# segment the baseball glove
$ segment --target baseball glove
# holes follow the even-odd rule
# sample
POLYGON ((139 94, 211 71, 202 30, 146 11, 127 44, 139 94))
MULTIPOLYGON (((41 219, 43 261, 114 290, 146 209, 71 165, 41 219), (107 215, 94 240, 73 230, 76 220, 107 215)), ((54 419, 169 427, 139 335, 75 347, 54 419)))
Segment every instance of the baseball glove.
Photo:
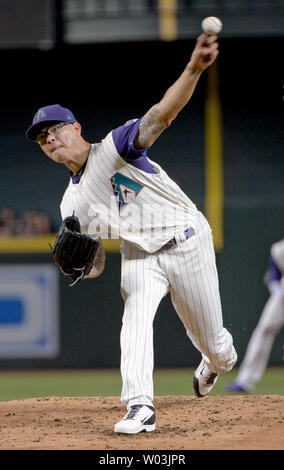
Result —
POLYGON ((99 246, 99 242, 87 235, 81 233, 80 223, 78 218, 74 214, 64 219, 57 234, 54 245, 51 252, 54 258, 55 265, 56 263, 64 275, 70 277, 73 281, 70 285, 70 287, 74 285, 81 280, 84 276, 89 274, 92 268, 99 246))

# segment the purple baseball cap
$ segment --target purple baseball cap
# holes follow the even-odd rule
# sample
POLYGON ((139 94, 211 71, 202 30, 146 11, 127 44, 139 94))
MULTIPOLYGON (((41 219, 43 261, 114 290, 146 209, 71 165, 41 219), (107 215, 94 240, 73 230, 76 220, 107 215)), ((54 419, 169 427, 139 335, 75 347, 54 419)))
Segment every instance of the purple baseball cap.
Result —
POLYGON ((31 141, 34 141, 41 129, 47 125, 59 122, 72 122, 76 120, 73 114, 69 109, 65 108, 58 104, 54 104, 56 105, 52 105, 40 108, 36 113, 33 119, 33 123, 28 129, 26 133, 26 138, 31 141))

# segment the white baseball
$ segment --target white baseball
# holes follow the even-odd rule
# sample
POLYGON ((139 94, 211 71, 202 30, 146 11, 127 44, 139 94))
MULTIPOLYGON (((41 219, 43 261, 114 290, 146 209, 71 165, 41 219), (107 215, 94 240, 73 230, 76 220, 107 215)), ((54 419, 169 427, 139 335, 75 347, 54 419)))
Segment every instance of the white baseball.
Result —
POLYGON ((223 26, 221 21, 219 18, 211 16, 204 18, 201 24, 201 25, 203 32, 207 33, 208 34, 217 34, 221 31, 223 26))

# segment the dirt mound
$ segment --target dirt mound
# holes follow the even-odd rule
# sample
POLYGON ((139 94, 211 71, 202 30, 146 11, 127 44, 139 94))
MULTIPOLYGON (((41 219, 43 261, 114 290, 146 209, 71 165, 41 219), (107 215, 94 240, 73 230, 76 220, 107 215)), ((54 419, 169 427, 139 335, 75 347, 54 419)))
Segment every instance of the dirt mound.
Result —
POLYGON ((126 412, 118 397, 48 397, 4 402, 0 402, 0 450, 141 450, 191 450, 279 450, 284 448, 284 395, 253 395, 251 396, 210 396, 199 399, 192 396, 166 396, 156 397, 155 402, 157 421, 157 429, 153 432, 129 436, 125 435, 114 435, 113 426, 126 412))

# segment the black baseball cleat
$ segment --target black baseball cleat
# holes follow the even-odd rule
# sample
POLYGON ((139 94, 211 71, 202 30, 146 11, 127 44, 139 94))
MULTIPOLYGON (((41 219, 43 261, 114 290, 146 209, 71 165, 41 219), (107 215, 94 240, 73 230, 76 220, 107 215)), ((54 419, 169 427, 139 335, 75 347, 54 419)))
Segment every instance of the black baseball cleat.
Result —
POLYGON ((133 405, 128 412, 121 421, 117 422, 114 427, 114 432, 117 433, 134 434, 138 433, 142 431, 150 432, 155 430, 155 414, 154 407, 146 405, 133 405))
POLYGON ((203 358, 199 365, 194 374, 193 383, 193 388, 196 396, 200 398, 205 396, 210 393, 214 386, 218 378, 218 374, 210 371, 207 366, 203 358))

